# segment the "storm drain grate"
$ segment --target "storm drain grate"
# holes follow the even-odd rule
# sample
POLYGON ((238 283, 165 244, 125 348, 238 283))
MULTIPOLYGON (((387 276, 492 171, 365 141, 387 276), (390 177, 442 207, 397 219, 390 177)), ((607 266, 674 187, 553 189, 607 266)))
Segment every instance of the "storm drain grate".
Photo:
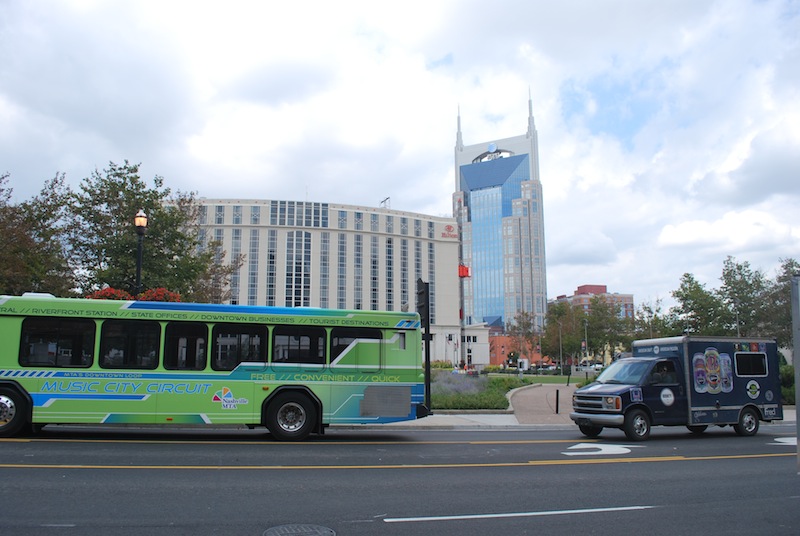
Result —
POLYGON ((336 532, 329 528, 317 525, 301 524, 290 524, 269 528, 263 534, 263 536, 305 535, 335 536, 336 532))

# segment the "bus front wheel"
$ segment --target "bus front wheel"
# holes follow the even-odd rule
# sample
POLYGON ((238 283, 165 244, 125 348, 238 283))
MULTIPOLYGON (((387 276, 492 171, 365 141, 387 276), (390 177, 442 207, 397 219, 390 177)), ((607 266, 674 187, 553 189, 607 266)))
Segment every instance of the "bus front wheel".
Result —
POLYGON ((16 390, 3 387, 0 390, 0 437, 10 437, 16 435, 23 427, 26 423, 26 403, 24 399, 16 390))
POLYGON ((313 430, 317 419, 317 413, 315 405, 307 396, 297 393, 282 393, 269 403, 266 413, 265 424, 271 435, 276 439, 282 441, 301 441, 307 438, 313 430))

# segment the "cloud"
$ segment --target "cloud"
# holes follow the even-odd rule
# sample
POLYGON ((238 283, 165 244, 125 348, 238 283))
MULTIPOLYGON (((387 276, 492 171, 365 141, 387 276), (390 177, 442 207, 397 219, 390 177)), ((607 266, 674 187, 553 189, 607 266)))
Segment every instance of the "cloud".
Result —
POLYGON ((16 199, 32 197, 46 180, 63 171, 72 186, 110 161, 142 162, 142 176, 163 175, 168 186, 211 198, 311 200, 375 206, 388 196, 394 209, 450 215, 454 184, 453 153, 458 110, 465 143, 472 144, 522 134, 527 130, 527 100, 530 91, 540 145, 550 295, 569 293, 583 283, 607 284, 611 291, 666 297, 686 271, 716 286, 727 254, 767 270, 799 251, 796 207, 800 201, 800 69, 800 10, 792 0, 742 0, 647 2, 627 0, 540 2, 502 0, 494 3, 410 0, 400 5, 360 1, 290 3, 183 1, 94 2, 9 3, 0 17, 0 173, 9 172, 16 199))

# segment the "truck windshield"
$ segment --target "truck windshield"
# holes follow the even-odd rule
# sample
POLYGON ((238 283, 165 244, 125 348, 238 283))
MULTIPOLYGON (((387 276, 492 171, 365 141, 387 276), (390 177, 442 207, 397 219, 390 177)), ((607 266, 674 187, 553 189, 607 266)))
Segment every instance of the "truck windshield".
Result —
POLYGON ((605 369, 596 379, 597 382, 608 384, 620 384, 637 385, 641 383, 642 379, 650 367, 651 361, 646 361, 630 359, 622 359, 613 363, 605 369))

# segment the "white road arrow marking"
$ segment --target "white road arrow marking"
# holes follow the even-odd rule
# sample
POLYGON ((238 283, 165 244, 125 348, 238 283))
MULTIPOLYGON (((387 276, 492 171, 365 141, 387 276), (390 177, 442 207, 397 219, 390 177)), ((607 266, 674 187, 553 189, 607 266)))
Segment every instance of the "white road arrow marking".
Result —
POLYGON ((567 448, 570 450, 584 450, 581 452, 563 452, 561 453, 568 456, 591 455, 614 455, 629 454, 632 448, 638 448, 642 445, 629 445, 631 446, 597 443, 580 443, 567 448))
POLYGON ((785 446, 783 445, 793 446, 797 446, 797 437, 781 437, 775 439, 773 443, 769 443, 772 445, 778 445, 785 446))

